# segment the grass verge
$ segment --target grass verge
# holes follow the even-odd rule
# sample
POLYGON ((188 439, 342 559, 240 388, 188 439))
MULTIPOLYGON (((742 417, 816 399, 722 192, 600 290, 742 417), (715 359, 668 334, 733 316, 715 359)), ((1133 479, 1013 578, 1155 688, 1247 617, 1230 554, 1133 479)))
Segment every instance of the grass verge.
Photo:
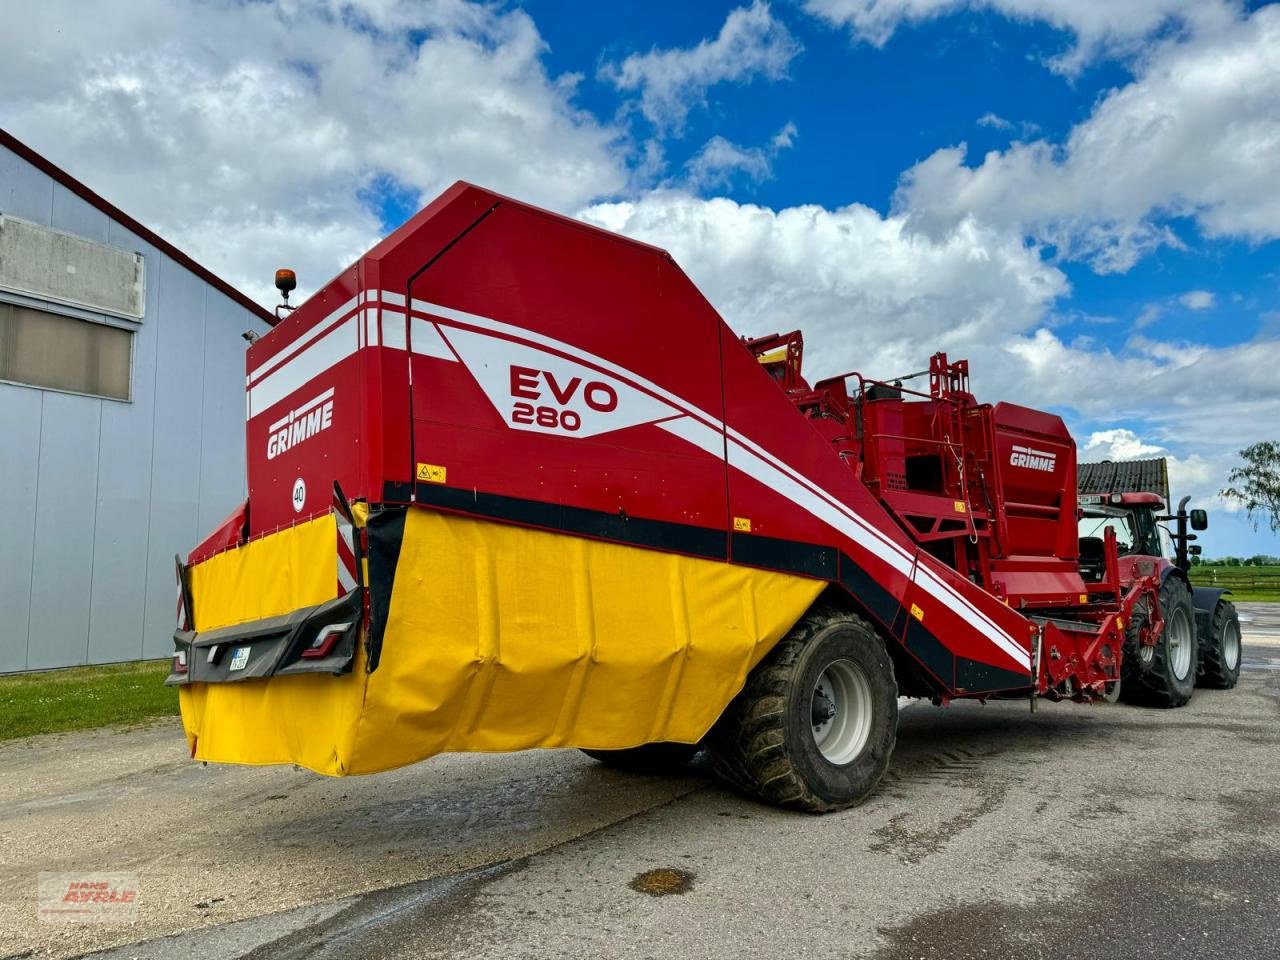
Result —
POLYGON ((179 712, 176 688, 163 686, 163 680, 171 668, 167 660, 68 669, 0 677, 0 741, 40 734, 137 723, 152 718, 175 715, 179 712))

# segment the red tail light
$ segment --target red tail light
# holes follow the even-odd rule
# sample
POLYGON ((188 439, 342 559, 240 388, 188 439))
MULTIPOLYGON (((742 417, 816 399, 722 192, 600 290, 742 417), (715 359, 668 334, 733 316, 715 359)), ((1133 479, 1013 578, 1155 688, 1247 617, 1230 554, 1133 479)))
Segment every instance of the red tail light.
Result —
POLYGON ((311 659, 319 659, 328 656, 351 624, 347 623, 331 624, 321 629, 311 645, 301 653, 301 657, 311 659))

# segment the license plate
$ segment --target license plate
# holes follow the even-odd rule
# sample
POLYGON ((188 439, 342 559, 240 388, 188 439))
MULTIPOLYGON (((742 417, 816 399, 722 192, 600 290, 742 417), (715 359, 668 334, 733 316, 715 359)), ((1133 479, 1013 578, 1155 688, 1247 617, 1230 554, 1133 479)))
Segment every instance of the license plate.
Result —
POLYGON ((241 647, 235 649, 229 665, 229 671, 236 671, 243 670, 248 664, 250 653, 250 647, 241 647))

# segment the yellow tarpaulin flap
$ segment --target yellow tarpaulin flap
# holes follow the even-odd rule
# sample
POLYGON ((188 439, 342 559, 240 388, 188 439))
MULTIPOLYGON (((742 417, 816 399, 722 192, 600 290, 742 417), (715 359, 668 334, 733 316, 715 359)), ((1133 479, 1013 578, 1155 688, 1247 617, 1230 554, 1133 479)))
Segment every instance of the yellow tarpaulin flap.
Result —
POLYGON ((192 567, 190 575, 196 629, 202 631, 276 616, 332 599, 336 593, 336 524, 333 514, 329 514, 261 538, 235 549, 226 551, 192 567))
MULTIPOLYGON (((343 676, 324 674, 284 676, 230 683, 195 683, 180 687, 180 702, 189 744, 194 742, 196 759, 253 764, 296 763, 321 773, 337 775, 349 772, 350 752, 366 679, 360 654, 351 673, 343 676)), ((202 631, 279 615, 334 599, 336 592, 336 522, 331 514, 272 534, 193 566, 190 575, 196 629, 202 631)))
MULTIPOLYGON (((502 751, 536 747, 623 748, 658 740, 697 742, 707 731, 756 665, 826 586, 822 581, 411 508, 407 514, 378 668, 365 676, 361 661, 351 676, 295 676, 184 688, 183 707, 189 730, 199 733, 198 758, 249 763, 294 762, 324 773, 368 773, 400 766, 446 751, 502 751)), ((303 534, 262 561, 297 562, 303 534)), ((287 601, 274 593, 253 602, 263 610, 287 601)), ((247 587, 255 576, 241 570, 227 578, 247 587)), ((193 577, 198 626, 201 607, 199 579, 193 577)), ((332 591, 332 535, 325 558, 332 591)), ((292 589, 298 589, 309 581, 302 573, 291 579, 292 589)))
POLYGON ((352 761, 354 772, 378 770, 444 751, 502 751, 534 747, 622 748, 659 740, 697 742, 745 682, 746 674, 811 604, 825 584, 820 581, 411 508, 407 517, 380 665, 372 675, 352 761))

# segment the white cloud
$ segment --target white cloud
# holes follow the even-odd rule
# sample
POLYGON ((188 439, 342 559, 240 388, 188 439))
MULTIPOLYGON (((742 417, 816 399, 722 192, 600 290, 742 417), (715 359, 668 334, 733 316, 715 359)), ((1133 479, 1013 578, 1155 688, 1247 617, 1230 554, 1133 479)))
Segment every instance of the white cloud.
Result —
POLYGON ((1134 329, 1139 330, 1145 329, 1155 323, 1162 316, 1163 312, 1162 308, 1158 305, 1154 304, 1145 304, 1135 319, 1133 325, 1134 329))
MULTIPOLYGON (((1019 240, 966 221, 944 238, 932 239, 907 230, 901 218, 887 217, 859 204, 833 210, 811 205, 777 210, 721 198, 705 200, 680 191, 657 192, 631 202, 600 204, 586 209, 583 219, 668 248, 738 333, 764 333, 799 326, 805 330, 811 372, 818 376, 855 368, 885 376, 917 369, 933 350, 944 349, 960 355, 977 350, 990 354, 1019 331, 1037 323, 1052 302, 1068 290, 1065 277, 1019 240)), ((996 383, 1002 376, 995 362, 985 372, 996 383)))
POLYGON ((1197 30, 1209 29, 1231 18, 1237 5, 1217 0, 1022 0, 805 0, 804 9, 832 26, 847 28, 857 40, 883 47, 901 25, 909 25, 967 10, 991 10, 1017 21, 1042 22, 1071 34, 1076 44, 1051 61, 1050 65, 1059 72, 1075 73, 1095 56, 1133 53, 1150 36, 1170 27, 1197 30))
POLYGON ((1081 444, 1079 454, 1082 461, 1108 460, 1121 461, 1153 457, 1161 454, 1164 448, 1159 446, 1143 442, 1136 433, 1128 429, 1117 428, 1092 432, 1081 444))
POLYGON ((1116 422, 1143 423, 1142 440, 1132 440, 1128 452, 1155 447, 1187 465, 1182 482, 1201 499, 1212 495, 1235 451, 1262 435, 1280 416, 1280 341, 1264 338, 1224 348, 1138 336, 1110 348, 1088 337, 1067 341, 1046 325, 1055 303, 1069 292, 1065 276, 1018 237, 967 218, 945 234, 932 236, 913 231, 902 216, 885 216, 858 204, 838 209, 804 206, 775 210, 722 198, 708 199, 666 190, 629 202, 596 204, 582 213, 583 219, 667 248, 739 334, 759 334, 799 327, 806 334, 806 366, 811 380, 853 368, 880 378, 923 368, 935 350, 970 359, 975 394, 983 401, 1006 400, 1062 412, 1079 436, 1111 437, 1113 453, 1125 449, 1116 422))
POLYGON ((1194 290, 1181 295, 1178 299, 1183 306, 1191 310, 1200 311, 1214 307, 1216 300, 1215 296, 1211 291, 1194 290))
POLYGON ((965 146, 941 149, 905 173, 895 200, 895 210, 910 214, 914 227, 942 234, 970 215, 1004 229, 1024 231, 1058 248, 1060 257, 1088 260, 1098 272, 1126 271, 1145 253, 1163 244, 1180 245, 1165 220, 1174 216, 1194 217, 1202 233, 1260 242, 1280 237, 1280 149, 1280 6, 1271 6, 1192 39, 1162 43, 1144 60, 1135 81, 1106 95, 1060 147, 1042 140, 989 152, 978 166, 967 166, 965 146))
POLYGON ((792 147, 798 134, 798 129, 795 123, 788 121, 771 140, 771 146, 776 150, 786 149, 792 147))
POLYGON ((759 183, 772 177, 774 159, 780 151, 791 147, 797 134, 795 123, 788 123, 772 137, 767 147, 743 147, 717 135, 708 140, 697 154, 686 163, 687 183, 693 190, 700 191, 717 187, 728 187, 739 174, 754 183, 759 183))
POLYGON ((1213 460, 1196 453, 1181 458, 1164 446, 1146 441, 1133 430, 1125 428, 1114 428, 1106 430, 1095 431, 1079 442, 1078 455, 1079 462, 1095 462, 1104 460, 1121 461, 1162 457, 1167 461, 1170 491, 1175 504, 1182 496, 1191 496, 1196 505, 1206 507, 1211 504, 1220 509, 1226 507, 1216 496, 1221 479, 1227 471, 1231 455, 1221 454, 1213 460))
POLYGON ((1039 133, 1041 129, 1039 125, 1033 122, 1023 120, 1016 123, 992 112, 987 112, 976 120, 978 126, 999 131, 1005 133, 1015 133, 1023 139, 1033 137, 1039 133))
POLYGON ((690 185, 697 190, 728 185, 737 173, 743 174, 750 180, 757 183, 766 179, 771 175, 772 166, 770 158, 763 148, 745 148, 717 135, 710 139, 686 165, 690 185))
POLYGON ((110 17, 86 17, 78 4, 66 0, 29 5, 20 23, 0 33, 0 124, 230 281, 271 303, 271 269, 285 262, 298 268, 304 288, 315 288, 380 237, 376 192, 388 188, 403 192, 411 203, 429 199, 454 180, 464 178, 540 203, 566 210, 621 190, 628 180, 617 132, 574 107, 575 76, 548 76, 541 59, 546 45, 525 12, 448 0, 423 4, 407 0, 309 1, 276 5, 139 0, 115 7, 110 17))
POLYGON ((745 82, 759 76, 776 81, 785 76, 790 63, 802 48, 783 24, 773 15, 768 4, 762 0, 753 0, 750 6, 737 8, 729 13, 716 38, 703 40, 692 48, 654 49, 644 54, 632 54, 618 64, 608 63, 601 68, 600 75, 622 91, 639 93, 641 112, 660 129, 680 131, 690 110, 705 101, 708 88, 723 82, 745 82))

